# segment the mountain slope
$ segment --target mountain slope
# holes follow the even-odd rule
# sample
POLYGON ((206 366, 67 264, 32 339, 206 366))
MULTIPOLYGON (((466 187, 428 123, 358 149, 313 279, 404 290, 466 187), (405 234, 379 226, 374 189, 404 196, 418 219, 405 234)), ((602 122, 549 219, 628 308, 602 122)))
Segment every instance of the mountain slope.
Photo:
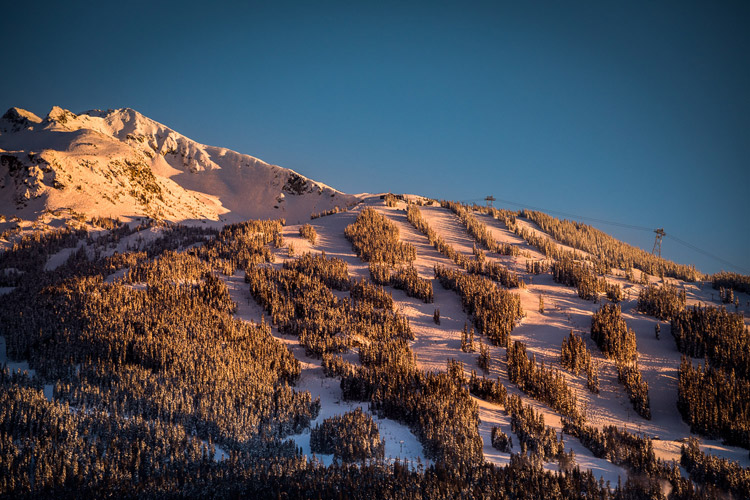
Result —
POLYGON ((249 219, 284 218, 292 223, 307 220, 310 214, 352 204, 357 198, 307 178, 293 171, 227 149, 200 144, 131 109, 88 111, 78 115, 54 106, 44 119, 20 108, 11 108, 0 119, 0 212, 7 216, 17 215, 26 219, 36 219, 45 210, 68 209, 88 215, 131 217, 145 216, 176 221, 205 220, 239 221, 249 219))

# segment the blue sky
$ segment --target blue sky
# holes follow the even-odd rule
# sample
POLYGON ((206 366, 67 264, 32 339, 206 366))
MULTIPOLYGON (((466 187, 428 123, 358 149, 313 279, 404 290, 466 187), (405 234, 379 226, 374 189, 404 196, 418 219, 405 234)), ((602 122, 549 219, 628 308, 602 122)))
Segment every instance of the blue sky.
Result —
MULTIPOLYGON (((6 22, 3 76, 0 80, 0 107, 20 106, 43 116, 54 104, 78 112, 93 108, 131 107, 200 142, 228 147, 295 170, 347 192, 411 192, 445 199, 472 200, 488 195, 543 208, 664 230, 750 272, 750 164, 750 4, 746 2, 315 2, 177 3, 128 1, 103 5, 99 2, 14 2, 3 7, 6 22)), ((666 238, 662 247, 664 256, 711 273, 728 266, 666 238)), ((611 234, 650 250, 654 234, 595 224, 611 234)))

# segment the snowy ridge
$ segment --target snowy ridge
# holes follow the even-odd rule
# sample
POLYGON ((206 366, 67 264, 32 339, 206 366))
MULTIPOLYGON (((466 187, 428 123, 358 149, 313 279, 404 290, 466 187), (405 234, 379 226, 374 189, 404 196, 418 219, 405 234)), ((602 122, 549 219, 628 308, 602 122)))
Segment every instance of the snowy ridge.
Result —
POLYGON ((203 145, 129 108, 107 111, 93 110, 78 114, 54 106, 44 119, 20 108, 11 108, 0 119, 0 212, 7 216, 17 215, 26 219, 36 219, 46 210, 69 209, 90 216, 151 217, 180 222, 204 220, 233 222, 250 219, 283 218, 292 223, 308 220, 310 214, 353 204, 359 199, 305 177, 292 170, 269 164, 257 158, 223 148, 203 145))

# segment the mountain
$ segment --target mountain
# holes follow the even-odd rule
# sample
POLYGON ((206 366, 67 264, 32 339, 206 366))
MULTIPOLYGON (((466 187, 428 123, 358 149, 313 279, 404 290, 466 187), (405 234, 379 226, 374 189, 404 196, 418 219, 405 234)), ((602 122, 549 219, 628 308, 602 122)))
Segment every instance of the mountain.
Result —
POLYGON ((114 110, 93 110, 77 114, 54 106, 44 119, 26 110, 11 107, 0 119, 0 214, 34 220, 46 211, 66 210, 91 216, 148 217, 179 222, 206 220, 234 222, 250 219, 283 218, 292 223, 308 220, 310 214, 348 205, 357 201, 358 197, 346 194, 295 172, 225 148, 203 145, 129 108, 114 110))
POLYGON ((108 495, 156 496, 376 498, 434 497, 498 498, 750 498, 750 278, 728 272, 708 278, 694 268, 662 259, 583 224, 530 210, 514 211, 409 195, 349 196, 291 171, 224 149, 201 145, 130 109, 75 114, 56 107, 44 118, 13 107, 0 121, 0 497, 108 495), (179 222, 218 221, 214 224, 129 223, 105 219, 79 225, 80 216, 147 216, 179 222), (308 222, 310 213, 354 203, 358 205, 308 222), (290 221, 247 220, 282 217, 290 221))
MULTIPOLYGON (((513 211, 405 195, 366 196, 352 209, 311 220, 309 226, 252 220, 217 229, 206 224, 117 223, 110 220, 56 227, 42 218, 13 225, 0 239, 0 433, 0 496, 26 498, 45 490, 60 498, 81 497, 81 491, 133 496, 289 497, 404 498, 397 491, 428 499, 466 492, 465 498, 497 498, 509 490, 518 498, 750 498, 750 437, 749 278, 726 273, 708 283, 691 268, 652 257, 587 226, 532 211, 513 211)), ((123 162, 123 172, 135 172, 131 191, 153 181, 171 201, 189 192, 171 179, 214 171, 212 149, 186 141, 148 146, 162 134, 89 114, 51 123, 21 110, 11 110, 4 122, 8 134, 49 145, 58 140, 67 148, 45 149, 46 161, 24 165, 15 153, 6 153, 8 192, 42 194, 18 198, 22 211, 49 200, 48 191, 67 193, 64 165, 86 173, 77 160, 123 162), (208 154, 171 178, 155 172, 166 156, 193 157, 208 154), (100 155, 74 156, 79 141, 97 145, 100 155), (121 151, 144 154, 143 167, 113 155, 121 151), (194 146, 182 156, 169 150, 194 146), (54 130, 75 121, 76 130, 54 130)), ((287 199, 316 199, 286 177, 287 199)), ((98 168, 89 168, 91 182, 102 182, 98 168)), ((144 206, 163 207, 157 195, 144 206)))

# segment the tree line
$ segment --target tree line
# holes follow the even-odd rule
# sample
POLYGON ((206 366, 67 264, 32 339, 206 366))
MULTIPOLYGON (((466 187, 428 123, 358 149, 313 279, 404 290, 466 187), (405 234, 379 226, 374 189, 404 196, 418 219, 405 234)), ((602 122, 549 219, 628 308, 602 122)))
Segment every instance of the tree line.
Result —
POLYGON ((417 298, 426 303, 432 303, 434 299, 433 287, 431 280, 419 277, 416 269, 412 266, 400 266, 392 269, 390 266, 378 263, 370 263, 369 268, 372 281, 378 285, 391 286, 396 289, 403 290, 408 296, 417 298))
POLYGON ((343 352, 359 343, 359 339, 380 340, 396 337, 411 339, 412 333, 407 319, 391 310, 381 309, 365 299, 372 296, 380 306, 382 302, 376 295, 359 296, 359 300, 338 299, 321 279, 313 275, 308 275, 292 269, 276 269, 268 267, 250 266, 245 273, 245 281, 249 284, 252 297, 262 305, 274 324, 278 326, 280 332, 297 336, 309 355, 320 357, 327 352, 343 352))
POLYGON ((671 331, 676 343, 678 351, 693 358, 705 358, 713 366, 735 371, 736 375, 750 380, 750 332, 745 325, 743 315, 738 313, 731 313, 722 307, 695 306, 682 310, 671 318, 671 331))
POLYGON ((692 266, 686 266, 672 262, 620 241, 593 227, 583 223, 556 218, 541 212, 523 209, 520 213, 521 216, 533 221, 545 232, 561 243, 586 252, 598 259, 606 262, 606 267, 615 267, 623 270, 627 270, 634 267, 649 274, 658 276, 663 275, 691 282, 702 279, 703 275, 692 266))
POLYGON ((684 290, 679 290, 675 287, 665 284, 661 286, 655 285, 649 285, 641 289, 639 293, 637 307, 638 311, 648 315, 653 316, 661 320, 669 320, 678 314, 686 307, 686 294, 684 290))
POLYGON ((445 201, 441 201, 441 206, 450 210, 457 215, 471 236, 482 246, 492 252, 501 255, 517 256, 520 252, 516 246, 504 243, 500 244, 495 240, 487 226, 476 218, 467 207, 457 202, 445 201))
POLYGON ((345 228, 345 235, 352 244, 353 249, 358 257, 367 262, 381 262, 391 265, 413 262, 416 258, 416 249, 412 245, 400 241, 398 227, 386 217, 380 214, 375 210, 369 207, 362 210, 354 222, 345 228))
POLYGON ((573 419, 579 419, 583 418, 578 409, 577 399, 566 383, 564 377, 556 370, 546 368, 543 363, 537 363, 536 356, 528 357, 525 344, 519 341, 515 341, 506 349, 507 371, 510 382, 515 384, 524 392, 534 398, 547 404, 553 409, 561 414, 573 419))
POLYGON ((576 288, 579 297, 585 300, 593 300, 597 298, 599 293, 605 293, 608 289, 608 285, 605 278, 598 278, 596 274, 590 266, 585 263, 578 262, 566 255, 554 261, 551 267, 552 274, 554 281, 569 286, 576 288))
POLYGON ((703 453, 700 449, 698 439, 691 437, 687 442, 681 446, 681 456, 680 463, 688 472, 691 479, 702 484, 714 485, 733 494, 737 498, 750 498, 750 469, 742 467, 736 462, 703 453))
POLYGON ((485 335, 496 345, 507 345, 510 333, 516 322, 524 316, 519 296, 496 286, 493 282, 483 277, 464 273, 436 264, 434 268, 435 275, 444 288, 457 292, 461 298, 464 311, 472 317, 474 324, 479 332, 485 335))
POLYGON ((627 327, 625 321, 621 316, 621 309, 619 305, 613 304, 604 304, 592 317, 591 336, 605 356, 615 360, 618 372, 618 378, 625 388, 628 394, 633 407, 640 416, 647 419, 651 418, 650 404, 648 392, 648 383, 644 380, 638 367, 637 352, 635 332, 627 327))
POLYGON ((677 407, 683 418, 690 426, 692 432, 715 438, 722 438, 726 443, 750 449, 750 381, 736 375, 734 371, 711 366, 710 364, 694 366, 688 357, 683 357, 679 371, 677 407))
POLYGON ((587 348, 583 339, 575 334, 571 328, 568 338, 564 338, 562 342, 560 360, 561 365, 578 376, 581 371, 585 372, 587 377, 587 387, 589 391, 595 394, 599 394, 599 387, 598 366, 593 360, 590 352, 587 348))
POLYGON ((508 288, 521 287, 526 286, 517 275, 498 262, 490 262, 483 259, 484 253, 475 248, 475 258, 473 259, 456 250, 453 246, 449 244, 433 229, 429 225, 422 215, 417 205, 409 204, 407 208, 407 220, 418 230, 427 236, 430 243, 436 250, 450 259, 460 267, 470 273, 487 276, 508 288))
POLYGON ((714 289, 718 289, 723 288, 733 290, 737 292, 750 293, 750 276, 737 273, 722 271, 711 276, 712 285, 714 289))

